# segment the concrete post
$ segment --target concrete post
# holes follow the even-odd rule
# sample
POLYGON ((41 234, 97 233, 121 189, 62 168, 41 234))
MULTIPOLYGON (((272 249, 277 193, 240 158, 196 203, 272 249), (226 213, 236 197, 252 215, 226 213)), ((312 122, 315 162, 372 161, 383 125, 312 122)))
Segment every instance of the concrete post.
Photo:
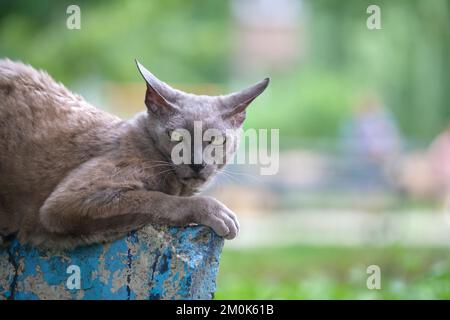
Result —
POLYGON ((0 248, 0 299, 80 299, 84 300, 97 299, 133 300, 138 299, 212 299, 216 288, 215 279, 218 271, 220 254, 223 246, 223 239, 217 236, 211 229, 201 226, 182 228, 148 226, 142 230, 130 233, 125 238, 106 244, 97 244, 68 251, 46 250, 38 250, 14 241, 5 248, 0 248))

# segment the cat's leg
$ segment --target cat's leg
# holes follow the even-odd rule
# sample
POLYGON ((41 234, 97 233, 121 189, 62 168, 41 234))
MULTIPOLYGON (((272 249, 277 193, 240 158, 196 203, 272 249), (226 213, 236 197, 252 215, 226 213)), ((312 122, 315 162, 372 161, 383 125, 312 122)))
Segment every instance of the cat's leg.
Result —
POLYGON ((40 210, 40 220, 46 231, 59 236, 67 235, 72 238, 77 236, 81 239, 97 239, 96 242, 108 237, 120 235, 140 228, 150 223, 177 226, 185 226, 191 223, 203 224, 210 227, 219 235, 229 239, 234 238, 237 234, 239 227, 236 217, 232 211, 215 199, 208 197, 181 197, 171 196, 160 192, 139 190, 123 190, 118 199, 114 200, 109 196, 104 197, 105 192, 116 195, 121 191, 116 190, 103 190, 97 194, 86 195, 69 193, 51 197, 46 202, 40 210))
POLYGON ((78 237, 82 239, 100 239, 95 242, 101 241, 102 236, 122 234, 138 229, 148 224, 162 224, 174 226, 183 226, 193 223, 202 224, 210 227, 219 235, 231 239, 237 235, 239 227, 236 217, 232 211, 214 198, 201 196, 189 197, 174 196, 159 192, 146 190, 142 181, 137 175, 141 171, 131 168, 123 168, 119 171, 115 170, 116 166, 107 159, 93 159, 70 173, 55 189, 39 210, 39 219, 41 228, 36 228, 35 239, 45 239, 45 233, 60 237, 65 235, 71 238, 78 237))
MULTIPOLYGON (((49 198, 40 211, 41 222, 47 232, 61 238, 66 234, 72 239, 78 237, 86 243, 97 242, 120 236, 149 224, 161 224, 175 226, 185 226, 191 223, 203 224, 210 227, 219 235, 232 240, 237 234, 239 226, 234 213, 218 201, 209 197, 182 197, 172 196, 159 192, 140 190, 136 191, 123 191, 118 200, 108 204, 110 196, 101 199, 101 194, 94 194, 85 198, 80 194, 62 194, 55 198, 49 198), (91 200, 97 198, 96 202, 91 200)), ((119 190, 110 190, 111 194, 119 190)), ((102 194, 106 191, 102 190, 102 194)))

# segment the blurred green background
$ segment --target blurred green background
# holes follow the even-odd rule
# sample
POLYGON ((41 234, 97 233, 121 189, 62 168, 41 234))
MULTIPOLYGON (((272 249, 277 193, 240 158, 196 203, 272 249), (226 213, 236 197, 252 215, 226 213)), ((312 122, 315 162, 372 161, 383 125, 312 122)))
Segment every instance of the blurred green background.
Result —
MULTIPOLYGON (((327 137, 336 133, 339 121, 344 117, 355 91, 373 88, 382 92, 387 104, 391 105, 405 133, 414 138, 430 139, 444 127, 450 117, 449 99, 450 69, 450 21, 449 2, 444 0, 421 1, 417 0, 371 1, 349 0, 343 1, 320 0, 299 2, 299 19, 292 28, 298 28, 299 47, 304 48, 306 57, 299 58, 286 68, 275 70, 269 65, 247 76, 255 81, 269 73, 274 79, 271 90, 263 97, 258 110, 251 110, 250 124, 262 127, 279 127, 283 133, 299 137, 327 137), (371 3, 382 6, 382 30, 374 31, 366 29, 366 9, 371 3), (276 104, 276 113, 271 109, 276 104)), ((140 58, 155 73, 171 83, 213 83, 228 86, 233 76, 232 55, 236 42, 237 28, 229 1, 176 1, 150 2, 137 0, 127 1, 41 1, 22 0, 18 1, 1 1, 0 6, 0 55, 20 59, 47 70, 57 79, 71 86, 90 77, 99 81, 112 81, 129 82, 138 80, 133 63, 133 58, 140 58), (65 11, 69 4, 78 4, 81 9, 82 21, 81 30, 68 30, 65 26, 68 15, 65 11)))
MULTIPOLYGON (((0 56, 23 61, 48 71, 52 76, 100 107, 125 117, 143 109, 143 85, 132 61, 137 58, 161 79, 179 88, 198 93, 223 94, 250 84, 270 75, 272 79, 271 87, 249 108, 246 128, 279 128, 282 151, 280 173, 277 177, 248 179, 252 169, 237 169, 234 182, 219 180, 210 192, 228 204, 244 219, 242 240, 226 244, 223 254, 216 298, 243 298, 331 299, 348 298, 450 298, 450 278, 449 225, 444 222, 447 183, 441 184, 430 172, 440 171, 445 164, 429 164, 428 150, 430 143, 449 126, 450 118, 450 0, 336 1, 332 0, 152 1, 137 0, 61 1, 4 1, 0 2, 0 56), (370 151, 363 153, 345 147, 348 128, 359 125, 361 105, 372 107, 375 103, 390 111, 379 120, 391 123, 395 133, 384 132, 380 139, 391 145, 397 138, 402 147, 383 149, 382 161, 370 151), (287 235, 284 214, 294 217, 290 226, 306 225, 303 231, 289 229, 293 236, 282 239, 251 227, 274 219, 281 222, 277 233, 287 235), (316 211, 329 213, 339 221, 340 215, 351 214, 364 218, 360 225, 348 224, 337 231, 328 218, 313 224, 316 211), (366 286, 366 269, 372 263, 382 268, 382 290, 369 290, 366 286), (369 14, 365 11, 371 3, 381 7, 381 30, 369 30, 365 24, 369 14), (77 4, 81 10, 81 30, 71 30, 66 27, 67 6, 77 4), (365 234, 368 229, 377 236, 332 238, 337 234, 365 234), (320 241, 323 233, 330 235, 327 241, 320 241), (242 191, 249 196, 241 200, 242 191)), ((450 150, 449 144, 443 143, 441 149, 450 150)))

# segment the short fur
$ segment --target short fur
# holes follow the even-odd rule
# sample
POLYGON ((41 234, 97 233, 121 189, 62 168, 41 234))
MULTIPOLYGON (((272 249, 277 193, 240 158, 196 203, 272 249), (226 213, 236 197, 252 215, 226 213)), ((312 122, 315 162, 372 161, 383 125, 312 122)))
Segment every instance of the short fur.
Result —
POLYGON ((268 85, 268 79, 240 93, 220 97, 198 96, 175 90, 157 79, 138 63, 139 68, 147 84, 146 103, 148 110, 127 121, 95 108, 54 80, 46 72, 34 70, 31 66, 5 59, 0 61, 0 236, 17 234, 21 242, 28 242, 36 246, 71 248, 80 245, 111 240, 150 223, 182 226, 192 223, 200 223, 211 227, 220 235, 230 239, 236 237, 239 227, 235 214, 214 198, 194 195, 223 166, 208 165, 198 172, 188 165, 173 165, 168 153, 173 145, 165 137, 168 128, 191 128, 193 120, 201 120, 209 127, 229 128, 241 126, 245 107, 268 85), (231 116, 223 117, 227 111, 231 116))

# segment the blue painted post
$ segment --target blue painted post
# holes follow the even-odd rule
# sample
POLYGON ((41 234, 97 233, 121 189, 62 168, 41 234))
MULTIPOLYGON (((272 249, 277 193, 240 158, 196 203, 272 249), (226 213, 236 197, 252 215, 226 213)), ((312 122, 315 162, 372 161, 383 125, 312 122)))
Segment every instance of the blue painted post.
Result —
POLYGON ((217 236, 211 229, 201 226, 182 228, 148 226, 142 230, 130 233, 127 237, 105 244, 99 244, 83 247, 68 251, 46 250, 37 250, 25 245, 21 245, 15 240, 5 248, 0 248, 0 299, 79 299, 84 300, 99 299, 130 300, 139 299, 212 299, 216 286, 215 281, 218 270, 220 254, 223 246, 223 239, 217 236))

